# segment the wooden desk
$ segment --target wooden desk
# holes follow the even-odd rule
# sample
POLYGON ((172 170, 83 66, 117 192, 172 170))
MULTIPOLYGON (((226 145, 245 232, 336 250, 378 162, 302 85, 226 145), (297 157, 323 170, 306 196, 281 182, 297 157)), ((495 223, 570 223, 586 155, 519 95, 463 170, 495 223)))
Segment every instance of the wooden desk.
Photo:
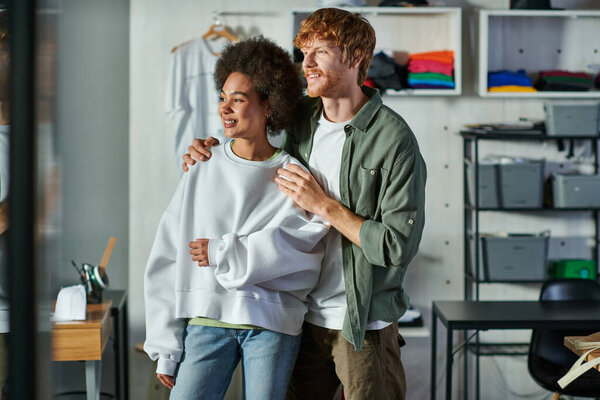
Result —
POLYGON ((54 361, 85 361, 86 367, 86 400, 99 400, 100 396, 101 364, 102 354, 106 346, 112 327, 112 320, 110 316, 112 301, 109 300, 99 304, 88 304, 87 309, 86 320, 57 322, 52 323, 52 357, 54 361))
MULTIPOLYGON (((579 356, 583 355, 588 350, 584 349, 575 349, 575 342, 577 341, 600 342, 600 332, 599 332, 586 336, 568 336, 564 338, 564 345, 572 351, 579 356)), ((594 351, 587 356, 585 361, 587 361, 600 357, 600 349, 594 351)), ((600 364, 593 367, 599 371, 600 371, 600 364)))

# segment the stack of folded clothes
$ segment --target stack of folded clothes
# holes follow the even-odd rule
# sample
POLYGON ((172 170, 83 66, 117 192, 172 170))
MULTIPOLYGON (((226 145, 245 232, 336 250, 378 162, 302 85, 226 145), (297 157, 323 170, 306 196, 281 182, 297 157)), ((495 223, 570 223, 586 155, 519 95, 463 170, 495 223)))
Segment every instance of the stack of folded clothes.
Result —
POLYGON ((455 89, 455 84, 453 76, 454 56, 454 52, 450 50, 435 51, 411 54, 408 66, 408 83, 411 88, 442 89, 455 89))
POLYGON ((367 72, 367 78, 365 81, 365 85, 383 90, 392 89, 397 91, 406 87, 406 68, 399 64, 394 57, 396 54, 391 51, 379 51, 374 55, 367 72))
POLYGON ((537 92, 532 86, 532 82, 523 69, 516 71, 517 72, 505 70, 488 72, 488 91, 493 92, 537 92))
POLYGON ((552 70, 548 71, 541 71, 539 74, 539 78, 535 85, 538 90, 545 91, 586 91, 591 90, 594 86, 594 76, 583 72, 572 72, 561 70, 552 70))

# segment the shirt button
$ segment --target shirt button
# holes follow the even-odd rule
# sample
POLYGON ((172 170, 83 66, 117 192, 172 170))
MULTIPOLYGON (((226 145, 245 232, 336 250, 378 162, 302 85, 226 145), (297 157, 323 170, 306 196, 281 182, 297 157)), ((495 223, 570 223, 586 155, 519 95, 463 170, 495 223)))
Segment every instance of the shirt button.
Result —
POLYGON ((308 158, 308 153, 306 153, 308 152, 304 153, 305 158, 308 158))
POLYGON ((414 220, 413 219, 409 219, 408 222, 408 224, 412 225, 413 223, 414 225, 414 220))
POLYGON ((376 171, 375 173, 375 170, 370 170, 370 174, 373 175, 375 175, 376 171))
POLYGON ((344 128, 344 131, 347 133, 351 133, 352 129, 350 125, 346 125, 344 128))

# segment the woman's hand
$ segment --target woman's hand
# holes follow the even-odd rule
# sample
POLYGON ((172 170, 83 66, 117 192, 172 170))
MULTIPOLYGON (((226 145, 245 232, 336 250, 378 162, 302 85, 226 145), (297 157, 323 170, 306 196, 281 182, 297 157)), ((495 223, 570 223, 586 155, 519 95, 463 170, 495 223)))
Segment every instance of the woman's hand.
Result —
POLYGON ((219 144, 219 140, 211 136, 205 140, 199 139, 193 139, 191 146, 188 146, 188 153, 183 155, 183 161, 182 167, 184 172, 188 172, 190 166, 194 166, 197 160, 202 161, 206 161, 210 158, 212 154, 209 149, 213 146, 219 144))
POLYGON ((162 374, 157 373, 157 377, 160 382, 166 387, 169 389, 172 389, 175 384, 173 376, 162 374))
POLYGON ((191 256, 192 254, 192 260, 197 262, 199 267, 209 266, 208 249, 209 239, 205 239, 197 239, 189 243, 190 251, 191 256))

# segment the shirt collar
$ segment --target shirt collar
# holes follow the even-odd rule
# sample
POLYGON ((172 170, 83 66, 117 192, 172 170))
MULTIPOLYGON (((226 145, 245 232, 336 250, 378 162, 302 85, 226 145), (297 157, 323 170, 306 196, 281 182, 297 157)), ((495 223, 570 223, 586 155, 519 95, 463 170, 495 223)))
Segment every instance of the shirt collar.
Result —
MULTIPOLYGON (((359 130, 365 132, 369 124, 376 114, 383 103, 381 96, 378 90, 364 85, 360 88, 369 99, 348 124, 359 130)), ((312 120, 318 121, 319 118, 322 111, 322 100, 319 98, 312 115, 312 120)))

